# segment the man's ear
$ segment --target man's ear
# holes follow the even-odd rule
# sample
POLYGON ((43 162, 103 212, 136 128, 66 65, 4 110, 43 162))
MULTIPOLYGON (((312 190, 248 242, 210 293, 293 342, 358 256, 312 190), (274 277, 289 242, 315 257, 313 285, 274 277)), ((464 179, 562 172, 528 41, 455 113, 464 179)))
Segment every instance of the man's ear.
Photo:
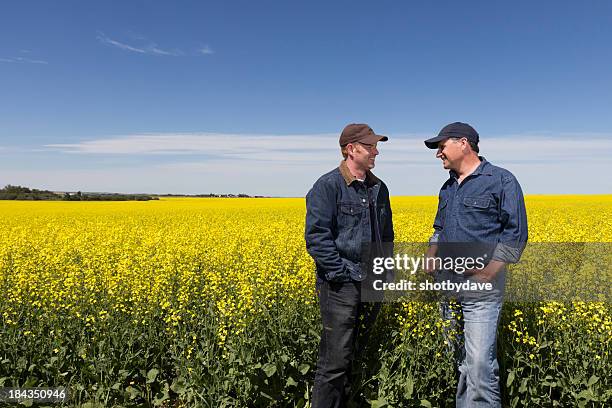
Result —
POLYGON ((351 143, 350 143, 346 145, 347 153, 351 154, 355 154, 354 153, 355 146, 351 143))

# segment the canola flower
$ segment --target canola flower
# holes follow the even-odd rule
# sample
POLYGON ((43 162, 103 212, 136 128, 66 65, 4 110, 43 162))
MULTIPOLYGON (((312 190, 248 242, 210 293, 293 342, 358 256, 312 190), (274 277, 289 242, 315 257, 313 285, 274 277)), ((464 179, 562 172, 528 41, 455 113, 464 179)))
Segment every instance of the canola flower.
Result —
MULTIPOLYGON (((104 336, 103 332, 119 320, 129 323, 131 331, 144 332, 152 321, 161 322, 163 333, 169 344, 182 344, 179 354, 188 362, 204 354, 211 341, 223 351, 224 358, 233 358, 228 348, 230 340, 248 336, 249 323, 266 313, 284 313, 288 310, 316 311, 317 300, 314 285, 314 264, 306 252, 303 238, 305 207, 304 199, 173 199, 144 202, 0 202, 0 285, 0 324, 4 346, 10 343, 9 338, 33 340, 22 351, 48 350, 46 357, 77 355, 84 363, 94 358, 87 348, 72 350, 76 326, 94 342, 104 336), (208 320, 214 333, 190 328, 208 320)), ((537 361, 543 352, 550 350, 560 356, 576 351, 553 337, 568 331, 590 343, 583 358, 608 361, 612 324, 609 304, 602 302, 568 302, 543 301, 514 311, 502 319, 503 328, 529 360, 537 361)), ((530 242, 612 242, 612 195, 595 196, 529 196, 526 201, 530 228, 530 242)), ((391 201, 397 242, 426 242, 432 231, 431 226, 437 205, 437 197, 392 197, 391 201)), ((437 339, 446 328, 435 304, 407 302, 394 309, 391 318, 399 326, 403 341, 437 339)), ((9 376, 16 372, 5 367, 2 373, 9 376)))

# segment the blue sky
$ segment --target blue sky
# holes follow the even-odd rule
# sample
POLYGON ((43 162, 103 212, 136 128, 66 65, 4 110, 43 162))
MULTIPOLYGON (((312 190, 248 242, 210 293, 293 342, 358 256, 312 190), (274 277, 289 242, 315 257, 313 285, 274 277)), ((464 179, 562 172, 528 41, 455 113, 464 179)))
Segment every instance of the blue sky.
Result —
POLYGON ((0 23, 0 183, 63 190, 178 193, 243 192, 254 194, 303 196, 317 177, 338 164, 337 137, 345 123, 368 122, 376 131, 390 136, 379 157, 376 173, 388 183, 392 194, 435 194, 447 175, 421 141, 452 121, 466 121, 480 132, 484 157, 516 173, 526 193, 611 193, 612 149, 612 2, 602 1, 449 2, 400 1, 348 2, 229 1, 225 2, 30 2, 3 2, 0 23))

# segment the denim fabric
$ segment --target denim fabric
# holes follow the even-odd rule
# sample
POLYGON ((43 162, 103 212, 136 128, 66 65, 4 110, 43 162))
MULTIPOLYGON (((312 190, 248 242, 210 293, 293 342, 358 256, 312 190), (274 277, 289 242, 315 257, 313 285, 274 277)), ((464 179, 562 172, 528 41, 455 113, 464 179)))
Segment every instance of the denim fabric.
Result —
POLYGON ((498 301, 461 301, 462 314, 446 302, 440 303, 442 318, 450 322, 446 329, 447 339, 455 356, 459 373, 456 401, 456 408, 490 408, 501 407, 501 398, 499 380, 499 368, 496 345, 497 339, 497 327, 499 320, 502 303, 502 299, 498 297, 498 301), (462 315, 462 319, 457 318, 462 315))
POLYGON ((371 255, 369 250, 373 242, 382 249, 382 242, 392 242, 394 238, 388 188, 368 170, 365 181, 355 180, 344 162, 339 167, 320 177, 306 196, 306 224, 305 231, 306 247, 315 262, 317 274, 317 286, 322 324, 320 347, 312 397, 312 408, 346 406, 349 397, 351 365, 360 351, 358 337, 368 338, 367 332, 373 323, 380 307, 379 303, 362 303, 361 284, 367 277, 367 264, 371 255), (364 316, 365 334, 360 325, 360 316, 364 316))
POLYGON ((440 189, 438 210, 434 222, 435 231, 429 242, 441 244, 445 242, 463 243, 476 242, 492 243, 492 253, 489 259, 495 259, 506 262, 518 262, 528 238, 526 210, 522 190, 516 178, 507 170, 497 167, 480 157, 481 163, 476 170, 459 184, 455 173, 451 170, 450 177, 440 189))
POLYGON ((316 264, 317 275, 325 280, 338 282, 363 281, 366 274, 365 259, 362 259, 362 252, 374 242, 392 242, 394 237, 393 233, 392 218, 388 189, 384 183, 368 172, 365 182, 354 180, 348 183, 341 173, 339 167, 318 178, 306 197, 306 205, 307 209, 305 235, 306 247, 316 264), (374 207, 375 219, 371 219, 370 207, 374 207))
MULTIPOLYGON (((480 157, 481 162, 477 169, 459 184, 456 174, 452 171, 440 191, 438 209, 434 223, 435 231, 429 242, 438 244, 438 256, 443 257, 455 247, 469 256, 486 254, 488 260, 493 259, 509 263, 517 263, 528 239, 528 231, 525 204, 521 188, 517 180, 509 171, 495 166, 480 157), (448 243, 457 243, 469 245, 453 245, 448 243)), ((459 379, 456 400, 457 408, 501 407, 499 379, 499 369, 496 350, 497 332, 505 284, 505 267, 493 282, 495 290, 488 294, 474 293, 461 295, 458 300, 463 312, 454 314, 447 301, 441 303, 442 317, 451 322, 448 333, 453 332, 451 342, 458 366, 459 379)), ((437 278, 457 282, 470 277, 459 276, 450 271, 439 271, 437 278)))
POLYGON ((361 302, 361 282, 330 282, 317 278, 317 291, 319 298, 320 310, 322 321, 322 329, 317 366, 314 383, 312 398, 312 408, 345 407, 348 402, 351 382, 351 366, 353 361, 360 356, 363 344, 360 340, 365 341, 380 309, 380 303, 366 304, 361 302))

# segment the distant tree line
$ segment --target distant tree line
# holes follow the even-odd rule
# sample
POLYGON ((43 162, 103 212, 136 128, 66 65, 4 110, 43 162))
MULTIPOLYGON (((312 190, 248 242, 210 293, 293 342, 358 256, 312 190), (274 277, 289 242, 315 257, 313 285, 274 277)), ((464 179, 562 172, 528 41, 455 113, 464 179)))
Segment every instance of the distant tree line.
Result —
POLYGON ((66 201, 140 201, 159 200, 159 198, 140 194, 129 194, 107 193, 81 193, 80 191, 74 194, 65 193, 62 199, 66 201))
POLYGON ((42 190, 32 189, 26 187, 18 186, 8 185, 1 189, 0 190, 0 200, 61 200, 62 197, 50 191, 46 190, 42 190))
POLYGON ((158 198, 146 195, 138 194, 95 193, 83 193, 79 191, 75 193, 66 192, 62 194, 58 194, 54 192, 46 190, 31 189, 26 187, 18 186, 8 185, 0 190, 0 200, 42 200, 85 201, 139 201, 158 200, 158 198))
POLYGON ((188 197, 209 198, 263 198, 263 196, 251 196, 243 193, 237 194, 224 194, 211 193, 207 194, 163 194, 158 196, 163 197, 188 197))

